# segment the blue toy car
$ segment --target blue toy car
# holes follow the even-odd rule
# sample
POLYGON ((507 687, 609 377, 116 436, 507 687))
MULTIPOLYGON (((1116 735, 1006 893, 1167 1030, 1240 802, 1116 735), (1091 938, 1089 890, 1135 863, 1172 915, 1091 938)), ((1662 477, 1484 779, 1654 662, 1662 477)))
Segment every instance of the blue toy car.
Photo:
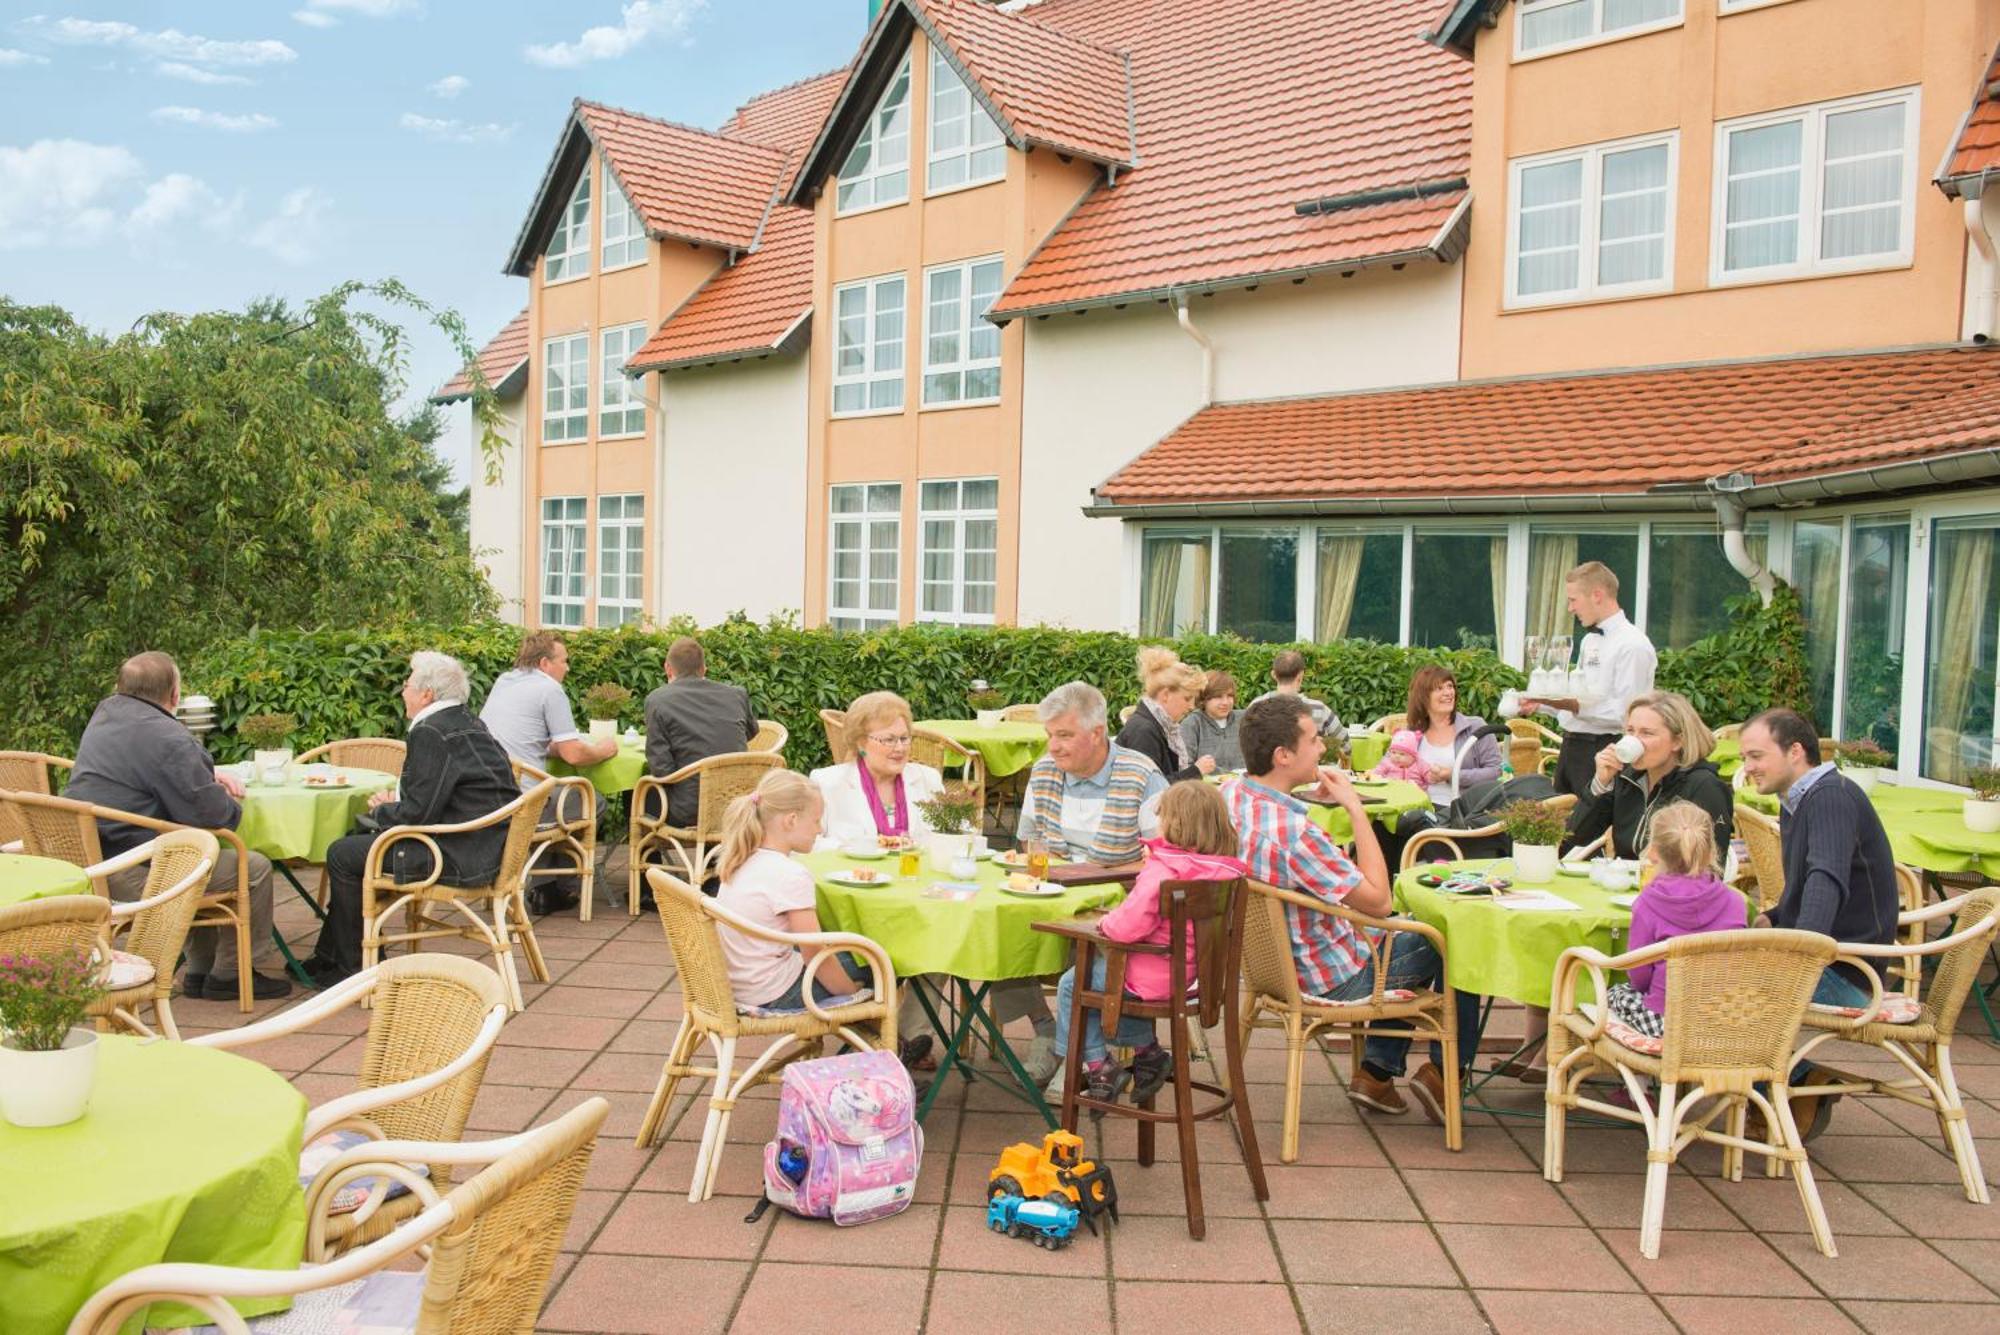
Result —
POLYGON ((990 1229, 1014 1237, 1028 1236, 1038 1246, 1052 1250, 1061 1249, 1072 1241, 1081 1216, 1075 1207, 1054 1199, 1029 1200, 1018 1195, 1000 1194, 989 1199, 988 1224, 990 1229))

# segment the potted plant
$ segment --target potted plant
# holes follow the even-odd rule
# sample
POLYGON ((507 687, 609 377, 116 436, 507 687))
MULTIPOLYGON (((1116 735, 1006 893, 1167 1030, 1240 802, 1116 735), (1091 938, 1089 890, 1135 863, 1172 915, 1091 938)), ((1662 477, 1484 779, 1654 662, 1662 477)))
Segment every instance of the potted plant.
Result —
POLYGON ((2000 833, 2000 767, 1978 767, 1968 772, 1967 783, 1974 795, 1964 800, 1963 809, 1964 821, 1969 830, 1982 833, 2000 833))
POLYGON ((1003 721, 1006 698, 1002 692, 981 685, 966 696, 979 725, 987 727, 996 727, 1003 721))
POLYGON ((618 720, 635 698, 630 690, 615 683, 605 682, 594 685, 584 692, 582 698, 585 711, 590 721, 590 734, 593 739, 606 739, 616 736, 618 720))
POLYGON ((17 1127, 47 1127, 67 1124, 82 1116, 89 1103, 97 1069, 97 1033, 84 1023, 88 1010, 106 994, 99 963, 87 947, 76 947, 64 953, 40 957, 0 955, 0 1115, 17 1127))
POLYGON ((976 858, 984 849, 985 839, 974 831, 978 807, 971 794, 958 785, 948 785, 937 796, 914 803, 933 833, 926 842, 933 871, 962 878, 968 877, 976 871, 976 858))
POLYGON ((253 749, 253 773, 269 784, 283 783, 284 768, 292 759, 294 753, 288 744, 298 727, 297 717, 288 713, 263 713, 246 716, 238 725, 237 735, 253 749))
POLYGON ((1865 791, 1872 791, 1882 770, 1892 767, 1894 758, 1871 739, 1862 738, 1836 743, 1834 761, 1843 773, 1865 791))
POLYGON ((1513 842, 1513 857, 1520 880, 1545 884, 1556 877, 1558 862, 1558 848, 1565 829, 1563 817, 1538 801, 1525 799, 1512 802, 1500 808, 1495 817, 1513 842))

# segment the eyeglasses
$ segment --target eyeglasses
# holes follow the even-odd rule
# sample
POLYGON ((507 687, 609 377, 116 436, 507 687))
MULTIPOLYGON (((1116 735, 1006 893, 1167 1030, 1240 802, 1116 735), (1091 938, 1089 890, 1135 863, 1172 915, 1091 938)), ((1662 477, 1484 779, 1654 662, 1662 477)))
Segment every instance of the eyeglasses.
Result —
POLYGON ((887 748, 906 748, 911 745, 913 739, 910 734, 871 734, 867 735, 870 741, 887 748))

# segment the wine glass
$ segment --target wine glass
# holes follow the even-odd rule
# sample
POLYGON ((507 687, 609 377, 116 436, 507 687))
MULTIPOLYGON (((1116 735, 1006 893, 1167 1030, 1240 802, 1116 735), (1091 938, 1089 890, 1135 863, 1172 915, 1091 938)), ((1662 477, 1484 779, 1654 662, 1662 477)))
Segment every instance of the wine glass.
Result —
POLYGON ((1568 633, 1551 636, 1548 642, 1549 654, 1549 667, 1567 673, 1571 662, 1572 638, 1568 633))
POLYGON ((1542 661, 1546 651, 1546 637, 1538 634, 1528 634, 1525 639, 1524 667, 1532 674, 1542 667, 1542 661))

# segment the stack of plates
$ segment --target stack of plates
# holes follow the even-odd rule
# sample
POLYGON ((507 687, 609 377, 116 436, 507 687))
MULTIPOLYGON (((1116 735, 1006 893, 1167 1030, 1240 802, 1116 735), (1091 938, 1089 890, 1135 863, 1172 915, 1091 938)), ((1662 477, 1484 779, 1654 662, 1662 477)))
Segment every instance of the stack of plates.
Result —
POLYGON ((200 736, 213 731, 216 724, 215 707, 213 701, 202 695, 183 697, 176 715, 192 734, 200 736))

